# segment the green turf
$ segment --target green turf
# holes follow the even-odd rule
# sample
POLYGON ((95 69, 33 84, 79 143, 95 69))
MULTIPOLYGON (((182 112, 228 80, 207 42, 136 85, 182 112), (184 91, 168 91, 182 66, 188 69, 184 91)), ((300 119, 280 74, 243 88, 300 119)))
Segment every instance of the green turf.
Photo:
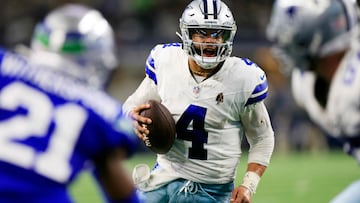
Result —
MULTIPOLYGON (((334 196, 354 180, 360 178, 360 171, 355 161, 350 157, 340 152, 332 152, 330 153, 320 153, 312 154, 308 153, 284 154, 274 154, 271 164, 262 178, 255 196, 253 200, 254 203, 326 203, 334 196)), ((96 187, 88 174, 83 174, 71 188, 71 192, 74 198, 77 203, 101 203, 96 187)), ((139 163, 146 163, 151 167, 154 163, 154 155, 141 154, 134 157, 126 163, 130 173, 133 166, 139 163)), ((246 164, 240 164, 238 171, 239 177, 236 182, 237 185, 244 173, 246 164)), ((244 163, 246 162, 246 156, 240 160, 244 163)))

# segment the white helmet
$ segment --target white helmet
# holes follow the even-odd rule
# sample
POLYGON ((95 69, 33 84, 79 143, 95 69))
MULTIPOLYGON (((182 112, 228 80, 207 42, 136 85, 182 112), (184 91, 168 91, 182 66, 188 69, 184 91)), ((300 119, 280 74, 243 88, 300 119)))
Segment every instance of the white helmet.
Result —
POLYGON ((234 37, 237 29, 233 16, 226 4, 219 0, 194 0, 185 9, 180 20, 180 24, 181 38, 183 42, 183 48, 189 56, 193 58, 199 66, 206 69, 210 69, 216 67, 221 62, 231 55, 234 37), (197 43, 192 41, 192 34, 201 29, 207 29, 218 30, 222 35, 224 42, 212 45, 217 46, 215 57, 208 57, 204 56, 202 47, 204 47, 205 43, 197 43), (194 44, 198 44, 201 49, 195 48, 194 44))
POLYGON ((308 0, 304 1, 300 0, 276 0, 273 6, 271 17, 267 29, 267 36, 269 40, 275 43, 274 49, 275 51, 274 55, 278 57, 283 64, 289 68, 294 67, 307 70, 311 68, 311 63, 318 58, 330 55, 336 52, 349 48, 351 44, 351 40, 358 31, 357 26, 357 18, 355 1, 349 0, 308 0))
POLYGON ((74 4, 68 4, 50 12, 45 18, 43 22, 39 22, 36 26, 32 39, 31 45, 32 51, 30 58, 32 62, 41 65, 54 68, 66 74, 95 88, 101 89, 105 88, 111 72, 118 64, 116 58, 114 37, 113 30, 105 18, 96 10, 82 5, 74 4))

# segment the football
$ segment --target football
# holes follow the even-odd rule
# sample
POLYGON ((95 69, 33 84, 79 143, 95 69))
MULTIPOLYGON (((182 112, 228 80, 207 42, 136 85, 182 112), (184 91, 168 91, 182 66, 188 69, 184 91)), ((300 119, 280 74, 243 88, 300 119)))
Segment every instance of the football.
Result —
MULTIPOLYGON (((150 148, 154 152, 158 154, 164 154, 168 152, 172 146, 174 142, 175 138, 176 130, 175 122, 170 112, 164 105, 157 101, 153 100, 149 100, 150 108, 144 110, 140 112, 140 115, 151 119, 152 123, 146 126, 149 131, 149 134, 144 142, 146 147, 150 148)), ((144 125, 143 123, 139 125, 144 125)))

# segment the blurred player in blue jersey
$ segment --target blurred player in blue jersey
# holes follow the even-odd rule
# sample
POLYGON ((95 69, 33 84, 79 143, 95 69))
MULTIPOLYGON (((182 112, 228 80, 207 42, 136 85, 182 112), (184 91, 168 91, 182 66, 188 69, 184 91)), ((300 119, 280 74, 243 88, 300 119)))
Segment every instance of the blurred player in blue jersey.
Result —
MULTIPOLYGON (((177 133, 175 142, 169 153, 157 155, 157 162, 150 175, 145 172, 143 165, 134 169, 134 178, 140 190, 144 192, 148 202, 154 203, 175 202, 236 202, 241 203, 250 202, 260 180, 270 161, 274 146, 274 134, 264 102, 268 89, 266 76, 262 69, 250 60, 245 58, 231 57, 233 42, 237 27, 232 14, 228 7, 220 0, 195 0, 188 5, 180 19, 180 26, 182 43, 159 44, 153 48, 146 62, 146 76, 138 88, 124 103, 124 111, 128 113, 136 120, 146 124, 150 124, 150 119, 139 116, 139 111, 149 107, 145 102, 151 98, 160 101, 170 110, 176 122, 177 133), (236 171, 242 151, 241 144, 245 135, 250 145, 247 167, 242 184, 234 186, 236 171)), ((141 139, 145 139, 148 132, 146 126, 135 124, 135 131, 141 139)))
MULTIPOLYGON (((297 104, 307 112, 312 120, 316 123, 328 134, 342 142, 345 150, 360 163, 360 59, 358 18, 354 0, 309 0, 305 1, 291 0, 277 0, 273 6, 272 15, 267 30, 268 38, 274 42, 274 56, 279 58, 283 65, 291 71, 292 93, 297 104)), ((356 181, 330 202, 334 203, 360 203, 360 181, 356 181)))
POLYGON ((29 53, 26 57, 1 49, 0 54, 0 203, 64 203, 73 202, 67 191, 69 185, 74 182, 83 169, 90 169, 95 176, 104 192, 104 198, 111 202, 139 202, 133 182, 121 162, 135 152, 137 137, 133 132, 131 120, 123 117, 121 106, 117 101, 109 96, 104 90, 110 72, 117 64, 115 59, 113 35, 111 27, 98 11, 79 5, 66 5, 51 12, 46 16, 45 20, 37 25, 29 53))

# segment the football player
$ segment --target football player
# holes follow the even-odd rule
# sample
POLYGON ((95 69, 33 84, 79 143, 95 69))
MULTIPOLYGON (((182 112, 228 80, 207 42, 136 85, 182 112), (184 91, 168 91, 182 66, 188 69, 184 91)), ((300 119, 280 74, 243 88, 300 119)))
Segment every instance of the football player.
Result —
POLYGON ((98 11, 81 5, 69 4, 50 12, 43 21, 38 24, 35 30, 29 56, 25 57, 3 49, 0 50, 0 202, 23 203, 67 203, 73 202, 67 191, 70 184, 74 182, 83 169, 89 169, 95 176, 104 192, 104 197, 110 202, 139 202, 133 182, 121 162, 135 152, 138 137, 133 133, 131 120, 123 116, 121 105, 104 91, 105 85, 111 70, 116 66, 112 29, 108 23, 98 11))
MULTIPOLYGON (((326 133, 343 142, 345 151, 352 155, 360 164, 360 74, 359 69, 360 63, 359 32, 355 1, 349 0, 309 0, 305 1, 289 0, 277 0, 274 4, 270 21, 267 30, 268 38, 274 42, 274 56, 278 57, 291 74, 292 93, 297 104, 307 112, 310 118, 322 128, 326 133)), ((332 203, 351 203, 360 202, 360 180, 352 185, 332 201, 332 203)))
POLYGON ((149 133, 145 125, 138 125, 138 122, 150 124, 152 120, 138 115, 141 110, 149 107, 146 101, 150 99, 158 100, 168 108, 176 122, 176 140, 169 152, 165 154, 158 154, 156 164, 149 175, 143 171, 144 167, 134 169, 134 175, 138 181, 138 188, 144 192, 148 202, 158 203, 173 202, 243 202, 250 202, 260 180, 270 161, 274 146, 274 134, 264 102, 267 96, 268 88, 266 76, 262 69, 249 59, 231 56, 233 41, 237 28, 232 14, 228 7, 221 0, 194 0, 187 6, 180 19, 180 27, 182 43, 159 44, 154 47, 146 61, 145 71, 147 75, 133 94, 126 101, 123 107, 124 111, 131 115, 135 121, 135 131, 142 140, 149 133), (239 160, 242 153, 241 144, 245 136, 250 144, 247 168, 242 184, 234 186, 234 181, 239 160))

